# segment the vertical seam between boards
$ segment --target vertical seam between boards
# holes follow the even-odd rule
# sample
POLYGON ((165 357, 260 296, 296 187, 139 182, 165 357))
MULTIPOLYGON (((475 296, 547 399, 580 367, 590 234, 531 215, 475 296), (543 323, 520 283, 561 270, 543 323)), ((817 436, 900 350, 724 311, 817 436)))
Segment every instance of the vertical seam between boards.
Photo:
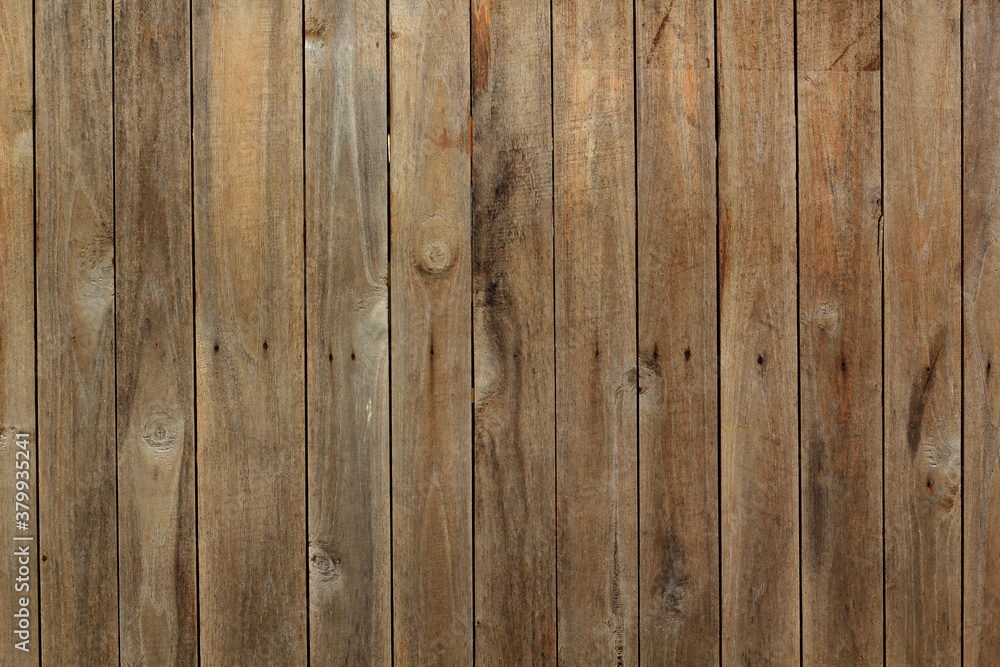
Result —
POLYGON ((118 347, 117 343, 118 323, 117 309, 118 301, 118 270, 116 176, 116 109, 115 56, 116 52, 114 3, 111 3, 110 14, 111 52, 110 56, 111 82, 111 146, 112 150, 111 171, 112 199, 112 216, 113 324, 114 422, 113 426, 114 442, 115 502, 116 520, 115 524, 116 578, 116 601, 118 664, 121 665, 121 594, 120 571, 120 512, 118 466, 119 449, 118 426, 118 374, 117 369, 118 347))
POLYGON ((559 528, 559 434, 558 425, 558 358, 557 335, 558 322, 557 311, 557 280, 556 263, 557 259, 555 206, 556 196, 555 165, 554 72, 554 0, 549 0, 549 51, 550 137, 551 217, 551 238, 552 264, 551 270, 552 282, 552 319, 553 400, 552 404, 553 426, 553 496, 554 503, 553 528, 555 562, 554 567, 555 623, 555 665, 559 660, 559 542, 558 536, 559 528))
POLYGON ((721 317, 722 305, 721 291, 722 279, 720 250, 721 220, 720 161, 721 116, 720 112, 719 41, 718 0, 713 5, 713 47, 714 70, 715 172, 715 192, 716 206, 715 215, 716 233, 715 258, 716 280, 715 290, 716 308, 716 450, 717 465, 716 490, 717 497, 716 522, 718 549, 718 650, 720 666, 723 658, 723 638, 722 634, 723 618, 723 590, 724 586, 722 557, 723 553, 722 514, 722 387, 721 317))
POLYGON ((795 325, 796 355, 796 403, 797 423, 796 427, 798 494, 797 502, 798 514, 798 594, 799 664, 803 665, 804 657, 803 585, 802 562, 802 443, 801 428, 802 420, 801 397, 801 347, 799 321, 801 314, 801 286, 799 246, 800 233, 799 150, 799 103, 798 80, 799 71, 798 54, 798 0, 792 0, 793 50, 793 88, 795 188, 795 212, 796 312, 795 325))
POLYGON ((476 593, 476 532, 475 509, 476 478, 475 473, 475 429, 476 425, 475 402, 475 348, 474 303, 475 224, 474 215, 474 146, 473 107, 474 55, 472 47, 473 41, 473 0, 468 0, 467 8, 468 26, 468 96, 467 100, 469 137, 469 181, 468 185, 469 201, 469 235, 468 239, 470 252, 469 295, 469 347, 471 396, 470 407, 470 485, 471 569, 472 581, 471 600, 472 664, 476 665, 476 628, 477 624, 476 593))
POLYGON ((965 510, 964 494, 965 488, 965 347, 965 294, 964 290, 965 268, 964 254, 965 244, 964 212, 965 208, 965 122, 964 23, 964 0, 959 3, 959 37, 960 145, 959 169, 960 179, 959 219, 960 229, 960 356, 960 529, 960 543, 959 547, 960 559, 960 588, 959 645, 960 664, 964 664, 965 628, 965 510))
POLYGON ((390 665, 395 665, 395 632, 394 587, 395 580, 394 561, 394 538, 393 515, 394 498, 393 485, 393 406, 392 361, 392 303, 391 256, 392 240, 391 155, 391 42, 391 0, 385 0, 385 28, 384 41, 386 45, 385 66, 385 85, 387 150, 385 163, 386 171, 386 218, 385 254, 386 260, 387 344, 386 351, 388 390, 388 434, 389 536, 389 605, 390 665))
POLYGON ((309 402, 308 379, 309 358, 308 315, 308 282, 307 271, 308 263, 307 246, 308 218, 307 175, 307 133, 306 110, 308 102, 306 94, 306 36, 306 0, 300 0, 300 22, 302 107, 302 229, 303 345, 303 392, 304 478, 304 501, 305 529, 304 552, 306 581, 305 586, 305 632, 306 664, 311 665, 310 600, 311 580, 309 562, 310 528, 309 497, 309 402))
POLYGON ((195 168, 194 97, 194 62, 193 39, 194 21, 193 0, 188 1, 188 27, 189 49, 188 59, 189 91, 190 200, 191 204, 190 218, 191 240, 192 338, 192 392, 193 414, 193 457, 194 487, 195 589, 196 595, 195 606, 197 627, 195 633, 197 663, 201 665, 201 620, 199 518, 198 434, 197 347, 197 296, 196 281, 197 267, 196 263, 195 168))
POLYGON ((882 379, 881 383, 882 403, 882 458, 881 462, 882 476, 881 482, 882 560, 882 663, 885 664, 887 656, 886 616, 886 584, 885 477, 886 473, 885 460, 885 437, 886 433, 885 412, 885 401, 886 397, 885 386, 886 367, 885 354, 885 279, 886 257, 885 229, 886 225, 885 214, 886 205, 885 186, 884 101, 884 2, 880 1, 879 7, 880 41, 879 101, 880 137, 880 221, 879 238, 881 247, 879 249, 881 300, 881 345, 882 379))
POLYGON ((633 116, 633 221, 634 319, 634 362, 636 370, 635 403, 636 414, 635 423, 636 471, 636 573, 637 595, 636 599, 637 629, 637 662, 641 665, 642 610, 641 547, 641 474, 640 383, 639 347, 639 253, 638 208, 638 181, 639 165, 638 154, 639 150, 638 135, 638 88, 639 84, 637 62, 637 1, 632 1, 633 116))
MULTIPOLYGON (((36 1, 32 0, 32 44, 31 48, 32 70, 32 233, 33 255, 33 308, 34 330, 34 403, 35 451, 36 535, 39 558, 43 558, 41 534, 41 495, 39 485, 40 473, 39 455, 41 451, 39 433, 38 386, 38 277, 37 167, 37 96, 36 73, 36 1)), ((38 635, 39 651, 38 665, 41 665, 42 647, 42 569, 40 560, 38 564, 37 584, 38 616, 39 631, 38 635)))

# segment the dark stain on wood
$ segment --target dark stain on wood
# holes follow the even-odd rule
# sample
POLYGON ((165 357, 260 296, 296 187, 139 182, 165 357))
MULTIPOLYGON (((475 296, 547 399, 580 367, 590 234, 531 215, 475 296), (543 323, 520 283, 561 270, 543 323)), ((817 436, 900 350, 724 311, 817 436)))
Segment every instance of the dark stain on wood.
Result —
POLYGON ((935 377, 935 370, 942 350, 944 346, 944 331, 940 330, 935 338, 931 350, 930 363, 915 379, 912 387, 908 415, 907 438, 911 455, 915 455, 919 450, 922 436, 923 422, 926 408, 935 377))
POLYGON ((647 64, 648 64, 653 53, 657 48, 663 36, 664 31, 669 21, 670 15, 674 5, 675 0, 671 0, 671 1, 667 8, 664 15, 659 24, 651 45, 650 56, 647 60, 647 64))

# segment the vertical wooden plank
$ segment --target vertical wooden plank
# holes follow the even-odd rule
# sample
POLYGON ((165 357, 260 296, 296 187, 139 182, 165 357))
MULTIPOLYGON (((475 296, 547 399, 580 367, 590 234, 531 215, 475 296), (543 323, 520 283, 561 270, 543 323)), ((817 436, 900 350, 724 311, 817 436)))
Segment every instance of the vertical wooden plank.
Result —
POLYGON ((476 654, 488 663, 500 658, 510 664, 554 664, 556 649, 555 549, 555 470, 553 306, 551 85, 550 70, 550 6, 533 0, 496 3, 489 0, 474 0, 472 7, 473 167, 473 287, 475 355, 475 490, 476 654))
POLYGON ((883 8, 884 70, 883 127, 885 222, 885 559, 886 661, 890 664, 957 664, 961 647, 961 282, 960 1, 886 0, 883 8))
POLYGON ((720 298, 722 561, 722 662, 791 664, 799 662, 798 474, 796 284, 796 216, 793 3, 789 0, 751 0, 743 3, 718 2, 719 114, 719 227, 720 298))
POLYGON ((1000 199, 1000 146, 996 141, 1000 128, 1000 42, 995 38, 1000 31, 1000 6, 993 2, 966 1, 963 12, 964 86, 964 189, 963 226, 965 279, 964 402, 964 433, 965 449, 964 486, 964 661, 970 665, 986 665, 1000 653, 1000 627, 995 620, 1000 601, 1000 484, 1000 395, 998 370, 993 361, 1000 361, 1000 199))
POLYGON ((470 664, 473 657, 472 499, 471 312, 471 209, 469 4, 448 0, 396 0, 390 4, 390 61, 392 156, 390 175, 392 322, 392 471, 394 655, 397 665, 470 664))
POLYGON ((637 371, 636 339, 633 3, 620 1, 601 3, 584 0, 562 0, 553 4, 555 275, 557 470, 557 524, 558 648, 560 660, 569 663, 635 664, 638 656, 637 523, 637 371))
POLYGON ((882 412, 881 229, 880 9, 878 0, 847 3, 801 0, 797 3, 799 206, 799 326, 800 340, 802 568, 803 659, 806 664, 874 664, 882 662, 882 412))
POLYGON ((717 664, 720 658, 718 452, 715 75, 714 2, 702 0, 675 2, 640 0, 636 5, 638 211, 639 379, 639 462, 641 658, 645 664, 717 664))
POLYGON ((37 3, 35 31, 36 95, 37 331, 39 448, 39 502, 41 562, 41 626, 46 664, 110 664, 119 662, 116 511, 114 252, 112 134, 112 6, 110 0, 37 3))
POLYGON ((307 647, 304 389, 302 23, 301 4, 281 1, 201 0, 195 3, 193 20, 196 339, 201 657, 204 664, 305 664, 307 647))
POLYGON ((308 420, 310 616, 310 650, 315 662, 381 666, 391 661, 389 427, 387 149, 386 7, 384 3, 310 0, 306 1, 306 143, 308 420))
POLYGON ((191 224, 190 18, 187 4, 163 0, 140 4, 121 0, 115 2, 114 74, 115 78, 115 158, 117 335, 119 607, 123 664, 192 664, 197 662, 197 601, 195 549, 193 343, 191 224))
POLYGON ((4 575, 5 594, 0 599, 0 616, 11 624, 11 633, 0 646, 0 664, 15 666, 39 664, 38 570, 39 566, 36 473, 34 271, 34 175, 32 47, 33 7, 31 0, 1 0, 0 5, 0 131, 0 268, 0 370, 0 498, 9 499, 11 511, 24 512, 0 523, 0 543, 4 544, 0 567, 4 575), (23 507, 13 507, 13 502, 22 502, 23 507), (28 575, 22 574, 21 567, 28 569, 28 575), (29 625, 22 630, 22 620, 29 625))

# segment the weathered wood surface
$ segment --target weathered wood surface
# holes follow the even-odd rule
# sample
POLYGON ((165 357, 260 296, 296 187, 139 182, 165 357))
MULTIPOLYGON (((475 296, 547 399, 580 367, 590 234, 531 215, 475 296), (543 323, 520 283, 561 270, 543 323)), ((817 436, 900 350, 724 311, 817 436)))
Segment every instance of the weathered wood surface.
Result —
POLYGON ((193 5, 193 55, 197 429, 198 445, 198 536, 201 662, 208 665, 305 664, 307 653, 307 582, 304 354, 302 14, 300 5, 274 0, 257 3, 223 0, 193 5))
POLYGON ((637 417, 639 376, 636 349, 635 209, 632 4, 564 0, 553 5, 553 67, 556 410, 558 651, 560 662, 634 664, 638 657, 637 417))
POLYGON ((884 465, 885 523, 885 655, 887 664, 957 664, 961 649, 961 505, 961 177, 960 6, 959 1, 892 0, 883 4, 883 141, 885 258, 884 303, 885 406, 884 465))
POLYGON ((722 662, 791 664, 800 661, 799 575, 798 448, 796 285, 796 166, 793 7, 791 0, 755 0, 718 5, 719 226, 721 423, 722 607, 722 662))
POLYGON ((36 169, 36 259, 39 479, 41 631, 43 662, 54 665, 119 663, 116 504, 114 223, 113 210, 112 6, 110 0, 88 2, 37 2, 35 17, 36 169))
MULTIPOLYGON (((641 0, 630 2, 479 0, 130 2, 123 0, 0 0, 0 497, 17 498, 17 433, 28 433, 39 522, 30 600, 33 654, 0 643, 0 664, 555 664, 796 664, 987 664, 1000 649, 1000 536, 995 471, 1000 469, 1000 392, 993 389, 1000 292, 997 40, 1000 6, 988 0, 641 0)), ((12 621, 17 605, 12 554, 17 516, 0 515, 0 613, 12 621)))
POLYGON ((830 3, 819 0, 801 0, 797 5, 799 206, 798 211, 801 467, 802 652, 804 664, 876 664, 882 661, 882 368, 881 255, 882 247, 879 2, 830 3))
POLYGON ((472 126, 473 240, 472 253, 475 399, 475 654, 486 664, 500 657, 509 664, 556 664, 555 542, 555 390, 553 334, 552 165, 549 5, 528 0, 500 3, 475 0, 472 4, 472 126))
POLYGON ((964 452, 963 492, 964 528, 964 660, 966 665, 988 665, 1000 652, 1000 625, 996 621, 1000 602, 1000 481, 1000 391, 997 363, 1000 359, 1000 206, 1000 145, 996 142, 1000 127, 1000 42, 995 38, 1000 30, 1000 7, 997 3, 977 1, 964 3, 963 16, 964 212, 963 216, 964 264, 964 452))
POLYGON ((38 538, 35 397, 34 197, 34 116, 32 43, 33 7, 31 0, 10 0, 0 3, 0 83, 0 437, 0 497, 10 502, 13 511, 21 513, 0 524, 0 541, 3 545, 0 570, 11 578, 0 601, 0 618, 11 619, 22 610, 21 599, 27 599, 29 636, 21 638, 12 631, 0 645, 0 664, 16 667, 39 664, 38 617, 38 538), (19 553, 26 546, 28 551, 27 565, 19 553), (23 564, 30 571, 26 578, 19 571, 23 564), (22 651, 15 645, 28 639, 22 651), (22 520, 27 524, 23 529, 14 522, 22 520), (21 502, 24 507, 14 507, 14 502, 21 502))
POLYGON ((471 664, 473 653, 472 408, 471 254, 470 31, 469 3, 439 2, 390 3, 391 243, 392 482, 394 658, 397 665, 471 664))
POLYGON ((715 73, 714 3, 701 0, 670 2, 643 0, 636 4, 638 232, 639 409, 640 640, 642 661, 646 664, 718 664, 720 658, 718 418, 715 73))
POLYGON ((122 664, 188 665, 197 662, 198 641, 194 451, 194 416, 190 76, 190 18, 187 5, 163 0, 142 4, 115 2, 115 201, 117 425, 118 459, 118 555, 120 648, 122 664))
POLYGON ((306 210, 308 401, 309 578, 310 652, 315 664, 385 665, 391 662, 388 287, 388 205, 386 35, 387 12, 385 4, 309 0, 306 4, 306 210))

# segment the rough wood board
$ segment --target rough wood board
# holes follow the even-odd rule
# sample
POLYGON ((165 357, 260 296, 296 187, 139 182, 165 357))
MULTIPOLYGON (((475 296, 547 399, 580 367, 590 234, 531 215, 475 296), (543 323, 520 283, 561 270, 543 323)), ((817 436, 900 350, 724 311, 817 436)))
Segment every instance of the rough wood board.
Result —
POLYGON ((473 275, 475 402, 475 463, 476 655, 486 662, 501 658, 510 664, 554 664, 556 649, 555 547, 555 392, 553 334, 552 170, 549 5, 519 0, 499 4, 486 0, 475 0, 472 5, 473 167, 473 275))
POLYGON ((468 3, 446 2, 395 2, 390 5, 391 160, 391 224, 392 474, 394 657, 397 665, 470 664, 473 658, 473 599, 471 341, 470 63, 468 3))
POLYGON ((0 569, 5 575, 5 593, 0 599, 0 616, 11 623, 11 633, 0 646, 0 663, 14 667, 39 664, 38 523, 36 478, 37 474, 35 404, 34 244, 34 179, 32 47, 33 7, 31 0, 6 0, 0 3, 0 24, 4 34, 0 46, 0 227, 0 393, 0 498, 10 501, 10 511, 26 512, 2 522, 0 538, 4 546, 0 569), (14 614, 22 612, 21 599, 28 600, 28 637, 14 635, 14 614), (27 529, 17 528, 13 521, 26 519, 27 529), (27 564, 18 552, 27 547, 27 564), (26 578, 19 570, 23 565, 30 571, 26 578), (27 639, 24 652, 15 646, 27 639), (15 543, 15 537, 32 538, 15 543), (13 502, 20 502, 27 507, 14 507, 13 502))
POLYGON ((309 0, 306 4, 306 212, 309 481, 310 653, 317 664, 385 665, 391 663, 389 424, 387 149, 386 7, 384 3, 309 0))
POLYGON ((201 661, 206 664, 305 664, 307 648, 304 361, 302 25, 301 5, 273 0, 253 4, 236 0, 195 3, 193 21, 196 350, 201 661))
POLYGON ((115 152, 117 348, 119 599, 121 661, 125 664, 189 665, 197 662, 198 636, 195 515, 194 438, 190 74, 190 18, 187 4, 161 0, 140 5, 123 1, 115 3, 115 152))
POLYGON ((960 658, 961 644, 961 258, 961 180, 960 5, 959 1, 889 0, 883 4, 883 140, 885 259, 885 480, 885 648, 887 664, 956 664, 960 658))
POLYGON ((639 482, 641 653, 643 664, 716 665, 720 660, 718 449, 718 375, 717 328, 715 79, 714 3, 701 0, 674 2, 643 0, 637 3, 637 82, 639 393, 639 482))
POLYGON ((799 662, 798 466, 796 312, 796 214, 793 18, 792 0, 753 0, 743 3, 718 4, 719 110, 719 224, 720 310, 722 558, 722 662, 791 664, 799 662))
POLYGON ((995 38, 1000 31, 1000 7, 997 3, 975 1, 964 4, 964 54, 964 256, 965 275, 964 406, 964 587, 964 661, 970 665, 987 664, 1000 654, 1000 625, 996 621, 1000 600, 1000 486, 1000 390, 1000 310, 1000 200, 1000 147, 996 141, 1000 128, 1000 42, 995 38))
POLYGON ((558 650, 561 662, 634 664, 638 659, 637 442, 638 375, 636 350, 635 213, 632 4, 563 0, 553 5, 556 389, 558 650))
POLYGON ((798 11, 799 290, 801 463, 803 659, 806 664, 879 664, 882 659, 882 355, 881 268, 880 27, 879 2, 831 3, 820 0, 799 0, 798 11))
POLYGON ((37 265, 39 493, 41 609, 42 655, 46 664, 118 664, 118 611, 116 515, 114 269, 111 1, 97 0, 93 2, 37 3, 35 21, 37 265))

